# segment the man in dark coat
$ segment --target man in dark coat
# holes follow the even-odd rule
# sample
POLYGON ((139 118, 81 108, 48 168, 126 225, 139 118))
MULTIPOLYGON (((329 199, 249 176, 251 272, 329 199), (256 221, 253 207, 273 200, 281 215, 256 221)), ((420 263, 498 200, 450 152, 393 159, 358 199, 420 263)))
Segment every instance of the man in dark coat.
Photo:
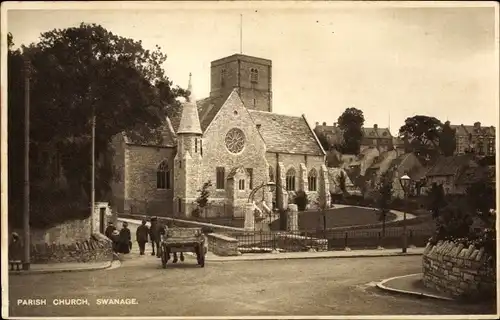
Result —
POLYGON ((127 222, 123 222, 123 226, 119 234, 119 248, 120 248, 119 252, 125 254, 126 254, 130 253, 131 245, 131 233, 129 228, 128 230, 128 224, 127 222))
POLYGON ((152 251, 151 255, 155 255, 155 248, 156 250, 156 256, 160 258, 160 250, 159 246, 161 239, 161 235, 163 231, 164 233, 164 228, 158 221, 157 217, 152 217, 151 220, 151 226, 149 231, 150 237, 152 244, 152 251))
POLYGON ((14 270, 14 264, 16 267, 16 271, 20 271, 20 266, 22 262, 23 256, 23 246, 20 240, 19 235, 15 232, 13 232, 11 236, 11 241, 8 247, 8 257, 9 263, 11 267, 11 270, 14 270))
POLYGON ((113 231, 117 229, 116 228, 113 224, 113 222, 109 221, 108 224, 107 229, 106 227, 105 233, 106 237, 110 238, 111 240, 113 232, 113 231))
POLYGON ((137 240, 140 251, 140 255, 144 255, 145 249, 145 245, 148 241, 149 231, 149 229, 146 225, 146 220, 142 220, 142 225, 137 228, 136 235, 136 240, 137 240))

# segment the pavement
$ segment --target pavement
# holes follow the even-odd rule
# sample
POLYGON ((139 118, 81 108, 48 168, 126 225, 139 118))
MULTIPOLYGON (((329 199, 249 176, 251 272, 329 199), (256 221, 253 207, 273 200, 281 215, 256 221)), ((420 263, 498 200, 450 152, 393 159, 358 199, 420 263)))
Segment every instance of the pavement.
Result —
POLYGON ((64 263, 42 264, 31 264, 29 270, 13 271, 9 270, 9 275, 22 275, 37 274, 50 273, 69 272, 73 272, 92 271, 118 267, 120 265, 120 261, 106 261, 102 262, 76 263, 64 263))
POLYGON ((449 295, 430 288, 425 287, 422 280, 423 274, 421 273, 415 273, 417 274, 412 274, 388 278, 376 284, 379 289, 398 294, 403 294, 413 296, 420 298, 429 298, 452 301, 456 300, 449 295))

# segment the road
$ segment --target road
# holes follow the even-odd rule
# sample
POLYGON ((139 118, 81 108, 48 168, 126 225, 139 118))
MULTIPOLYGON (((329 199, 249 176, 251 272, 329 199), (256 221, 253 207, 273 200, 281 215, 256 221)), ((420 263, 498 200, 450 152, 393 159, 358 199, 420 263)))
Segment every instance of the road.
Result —
POLYGON ((453 302, 408 297, 385 293, 374 287, 374 282, 387 278, 421 271, 419 256, 397 257, 325 259, 230 262, 212 262, 201 268, 195 264, 195 260, 189 257, 183 264, 171 265, 166 270, 162 269, 159 259, 150 255, 140 256, 134 252, 124 259, 121 267, 109 270, 83 272, 13 276, 9 277, 10 316, 206 316, 215 316, 328 315, 411 315, 494 313, 494 309, 483 306, 466 305, 453 302), (97 305, 97 299, 104 298, 136 299, 137 305, 119 305, 107 306, 97 305), (72 306, 54 306, 51 301, 63 298, 87 298, 90 305, 72 306), (47 300, 46 306, 17 306, 17 299, 42 298, 47 300))

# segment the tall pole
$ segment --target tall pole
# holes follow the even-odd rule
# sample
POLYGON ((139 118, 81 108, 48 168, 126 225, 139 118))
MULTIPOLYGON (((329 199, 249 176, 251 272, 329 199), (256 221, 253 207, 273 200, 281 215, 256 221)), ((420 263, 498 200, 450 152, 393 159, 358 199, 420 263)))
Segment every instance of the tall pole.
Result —
MULTIPOLYGON (((95 217, 94 219, 95 211, 95 151, 95 131, 96 123, 95 108, 93 99, 92 86, 92 82, 95 78, 91 76, 89 84, 89 96, 88 94, 90 104, 92 111, 92 123, 91 146, 91 206, 91 232, 93 233, 98 230, 94 230, 95 226, 95 217)), ((90 71, 91 75, 94 75, 93 63, 92 54, 92 44, 89 39, 89 61, 90 71)))
POLYGON ((31 63, 27 58, 24 62, 25 97, 25 123, 24 130, 25 128, 24 141, 24 194, 23 217, 24 247, 23 270, 30 270, 30 193, 29 167, 30 127, 30 79, 31 63))
POLYGON ((242 14, 240 14, 240 53, 241 55, 243 51, 242 50, 242 41, 243 37, 242 28, 242 14))
POLYGON ((96 118, 94 108, 92 105, 92 157, 91 184, 91 219, 92 223, 91 230, 92 233, 96 232, 96 230, 94 230, 94 222, 95 200, 95 136, 96 118))
POLYGON ((407 251, 407 230, 406 219, 406 215, 408 200, 408 191, 406 190, 404 190, 405 204, 405 208, 403 214, 403 244, 402 253, 406 253, 407 251))

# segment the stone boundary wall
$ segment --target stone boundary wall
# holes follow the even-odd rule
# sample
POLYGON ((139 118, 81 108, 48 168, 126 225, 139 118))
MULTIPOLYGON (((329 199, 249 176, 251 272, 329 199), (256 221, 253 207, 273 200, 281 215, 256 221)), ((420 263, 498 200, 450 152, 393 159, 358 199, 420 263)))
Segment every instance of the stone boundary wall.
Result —
POLYGON ((219 256, 236 256, 242 254, 238 250, 238 240, 221 234, 213 233, 209 233, 211 234, 207 234, 208 242, 208 250, 219 256))
POLYGON ((71 244, 55 244, 41 243, 33 244, 31 248, 31 263, 58 263, 81 262, 93 262, 110 261, 113 259, 112 242, 105 236, 99 233, 95 233, 87 240, 74 242, 71 244))
POLYGON ((328 251, 328 239, 320 239, 298 235, 290 234, 281 234, 277 234, 276 238, 277 240, 277 247, 285 249, 292 248, 302 248, 313 249, 317 251, 328 251))
POLYGON ((487 297, 494 297, 496 290, 496 277, 495 262, 490 259, 495 259, 484 252, 484 248, 476 249, 472 244, 467 248, 460 244, 458 245, 450 241, 441 241, 434 245, 428 244, 424 252, 422 261, 423 275, 423 282, 426 287, 432 288, 450 295, 457 298, 478 299, 484 299, 487 297))

